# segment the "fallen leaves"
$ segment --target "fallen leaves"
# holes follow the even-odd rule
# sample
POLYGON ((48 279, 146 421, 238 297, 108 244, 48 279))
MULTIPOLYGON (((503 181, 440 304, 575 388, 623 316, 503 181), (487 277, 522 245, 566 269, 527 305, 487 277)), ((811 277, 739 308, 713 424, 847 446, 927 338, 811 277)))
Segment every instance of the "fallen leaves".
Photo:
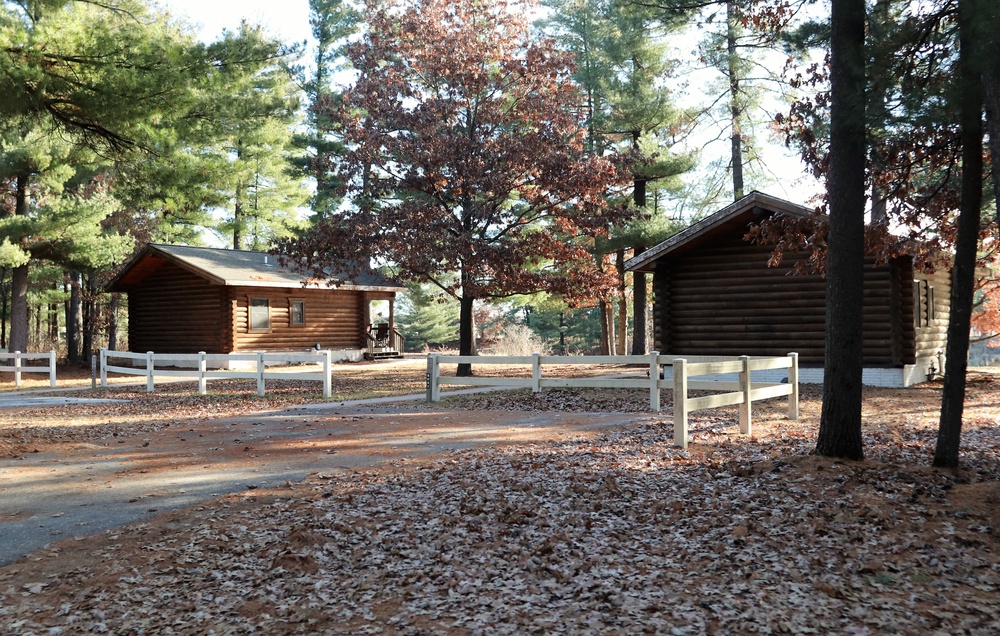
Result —
MULTIPOLYGON (((1000 622, 1000 555, 995 511, 1000 500, 1000 428, 988 397, 969 405, 971 419, 963 432, 963 471, 927 469, 936 431, 929 388, 903 392, 870 391, 866 405, 866 462, 840 462, 809 455, 815 440, 818 402, 813 393, 804 397, 802 422, 785 421, 783 401, 755 405, 755 437, 738 435, 735 410, 708 411, 692 421, 693 442, 686 452, 673 447, 670 421, 656 418, 594 437, 570 434, 558 442, 505 445, 450 453, 432 462, 397 462, 384 469, 321 475, 273 494, 255 490, 44 554, 36 562, 0 569, 0 625, 9 633, 157 633, 504 634, 993 633, 1000 622), (85 564, 39 578, 45 561, 85 564), (87 560, 67 553, 78 546, 90 550, 87 560)), ((594 395, 590 408, 624 404, 623 397, 594 395)), ((496 394, 452 404, 453 408, 482 406, 477 400, 503 401, 496 394)), ((515 394, 511 401, 539 399, 515 394)))

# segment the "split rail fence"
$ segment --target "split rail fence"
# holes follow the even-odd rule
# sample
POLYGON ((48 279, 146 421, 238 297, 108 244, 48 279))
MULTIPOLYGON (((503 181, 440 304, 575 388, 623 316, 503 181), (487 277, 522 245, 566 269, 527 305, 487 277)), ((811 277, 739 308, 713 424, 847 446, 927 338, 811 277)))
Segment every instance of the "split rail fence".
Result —
POLYGON ((23 353, 16 351, 12 353, 0 352, 0 362, 5 360, 10 363, 0 366, 0 372, 14 372, 15 387, 21 387, 22 373, 48 373, 51 388, 56 388, 56 352, 53 350, 46 353, 23 353), (48 360, 48 366, 30 365, 22 364, 26 360, 48 360))
POLYGON ((196 379, 198 383, 198 393, 204 396, 207 392, 207 381, 218 379, 254 379, 257 383, 257 394, 265 396, 265 384, 267 380, 297 380, 323 382, 323 398, 330 398, 332 393, 331 374, 331 351, 318 351, 314 353, 274 353, 210 354, 203 352, 195 354, 181 354, 133 353, 101 349, 100 362, 100 379, 102 388, 108 386, 107 374, 111 372, 146 377, 147 393, 155 390, 155 378, 167 376, 196 379), (319 370, 303 371, 285 371, 269 370, 267 366, 284 366, 303 363, 321 366, 319 370), (218 368, 233 363, 253 363, 253 370, 224 369, 218 368), (144 362, 143 366, 125 366, 109 364, 109 360, 128 360, 144 362))
POLYGON ((672 389, 674 406, 674 441, 676 446, 686 449, 688 436, 688 417, 694 411, 738 404, 740 433, 751 434, 751 402, 788 395, 788 419, 798 419, 799 407, 798 353, 775 357, 749 357, 690 356, 683 358, 663 355, 653 352, 644 356, 545 356, 538 354, 527 356, 458 356, 430 354, 427 361, 427 401, 434 402, 441 400, 440 387, 444 385, 463 385, 531 388, 537 394, 544 388, 616 388, 649 389, 650 411, 660 412, 660 391, 672 389), (648 365, 648 378, 623 377, 619 375, 579 378, 545 378, 542 369, 546 365, 606 365, 648 365), (461 377, 441 375, 441 364, 462 364, 485 365, 531 365, 531 377, 461 377), (787 382, 751 382, 753 371, 787 369, 787 382), (737 381, 722 379, 691 379, 736 374, 737 381), (709 395, 690 397, 690 391, 722 391, 709 395), (672 379, 663 379, 662 367, 672 367, 672 379))

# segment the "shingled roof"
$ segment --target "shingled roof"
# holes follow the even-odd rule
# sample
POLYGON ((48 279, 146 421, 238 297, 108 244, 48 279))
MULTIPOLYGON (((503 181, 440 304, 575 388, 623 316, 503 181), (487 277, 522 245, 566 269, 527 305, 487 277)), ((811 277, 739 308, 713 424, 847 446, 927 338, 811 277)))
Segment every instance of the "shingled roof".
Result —
POLYGON ((723 228, 738 224, 745 226, 767 214, 782 214, 802 217, 809 216, 812 211, 805 207, 757 191, 753 191, 735 202, 697 222, 626 262, 625 267, 630 271, 653 272, 658 259, 666 255, 694 245, 723 228))
MULTIPOLYGON (((128 263, 119 275, 106 286, 107 291, 126 292, 142 284, 144 280, 166 262, 172 262, 215 284, 223 286, 244 286, 292 288, 347 289, 381 291, 404 291, 405 288, 375 272, 363 272, 351 278, 344 275, 326 276, 317 279, 294 269, 279 266, 276 255, 263 252, 150 243, 128 263), (332 277, 336 283, 329 282, 332 277)), ((345 264, 343 271, 354 269, 349 264, 345 264)))

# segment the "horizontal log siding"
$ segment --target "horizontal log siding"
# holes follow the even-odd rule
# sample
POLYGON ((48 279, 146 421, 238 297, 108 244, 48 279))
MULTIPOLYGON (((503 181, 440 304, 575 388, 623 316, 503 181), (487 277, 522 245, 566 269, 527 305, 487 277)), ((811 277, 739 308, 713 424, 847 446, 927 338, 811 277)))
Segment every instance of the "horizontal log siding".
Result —
POLYGON ((223 304, 225 295, 222 287, 208 284, 205 280, 172 263, 166 263, 138 287, 128 291, 129 333, 129 349, 134 352, 154 351, 158 353, 227 352, 223 347, 223 304))
POLYGON ((324 348, 363 348, 363 323, 362 292, 346 290, 281 290, 247 287, 234 287, 229 290, 235 351, 309 349, 318 343, 324 348), (249 332, 248 327, 248 302, 250 298, 267 298, 270 303, 270 330, 266 332, 249 332), (289 299, 303 300, 305 304, 305 325, 290 326, 289 313, 289 299))
MULTIPOLYGON (((805 261, 805 254, 786 254, 777 267, 767 267, 772 251, 767 247, 750 245, 735 236, 726 241, 721 240, 697 252, 659 264, 654 289, 667 297, 655 299, 658 310, 656 330, 658 348, 666 353, 682 355, 781 355, 796 350, 803 364, 823 364, 825 342, 825 279, 815 274, 793 274, 795 263, 805 261)), ((891 267, 875 267, 870 261, 865 271, 864 292, 864 352, 866 365, 878 366, 894 364, 893 327, 890 298, 892 289, 891 267)))
MULTIPOLYGON (((941 269, 931 274, 917 273, 913 279, 920 281, 927 281, 934 290, 934 316, 929 323, 921 327, 915 327, 915 351, 917 359, 935 358, 939 352, 945 351, 947 343, 947 326, 949 321, 951 280, 950 275, 950 270, 941 269)), ((921 300, 921 307, 926 316, 926 295, 921 300)), ((915 305, 912 296, 908 305, 912 314, 915 305)), ((915 317, 911 317, 911 324, 916 325, 915 317)), ((911 282, 910 289, 912 294, 915 290, 911 282)))

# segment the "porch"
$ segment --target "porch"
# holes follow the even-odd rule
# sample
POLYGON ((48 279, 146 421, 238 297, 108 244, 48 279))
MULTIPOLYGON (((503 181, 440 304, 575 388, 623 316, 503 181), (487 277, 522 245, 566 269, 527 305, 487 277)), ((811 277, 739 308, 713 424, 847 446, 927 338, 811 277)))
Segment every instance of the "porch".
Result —
POLYGON ((403 358, 405 338, 391 323, 372 323, 367 325, 365 332, 365 359, 372 360, 403 358))

